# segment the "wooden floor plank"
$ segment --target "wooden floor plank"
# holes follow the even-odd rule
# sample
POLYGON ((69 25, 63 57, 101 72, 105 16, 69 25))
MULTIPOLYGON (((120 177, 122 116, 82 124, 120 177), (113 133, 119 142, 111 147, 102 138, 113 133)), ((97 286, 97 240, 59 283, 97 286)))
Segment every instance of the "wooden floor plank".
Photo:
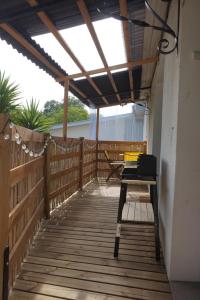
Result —
POLYGON ((96 282, 86 280, 82 280, 75 278, 70 278, 61 276, 57 276, 43 273, 27 272, 22 272, 19 278, 24 280, 31 281, 35 281, 39 283, 45 283, 60 286, 73 288, 77 288, 82 290, 103 293, 108 294, 113 296, 117 296, 134 297, 143 300, 143 299, 154 300, 162 299, 163 300, 172 300, 170 293, 161 292, 157 291, 137 288, 124 286, 120 286, 112 284, 96 282))
POLYGON ((77 279, 104 283, 115 284, 121 286, 134 287, 138 287, 143 289, 161 291, 166 292, 170 292, 168 283, 149 280, 145 280, 140 278, 135 278, 133 280, 127 276, 122 276, 111 274, 101 274, 97 272, 95 268, 91 271, 76 270, 51 266, 42 265, 27 263, 23 263, 22 270, 23 270, 22 275, 28 272, 42 273, 70 278, 75 278, 77 279))
MULTIPOLYGON (((77 236, 69 238, 62 238, 62 237, 47 235, 48 234, 44 235, 37 235, 36 239, 34 239, 38 242, 43 241, 63 244, 70 245, 68 244, 87 245, 91 246, 95 245, 96 247, 111 248, 113 249, 114 245, 114 239, 108 239, 108 241, 95 239, 86 239, 81 236, 80 235, 78 240, 77 236)), ((123 243, 123 241, 121 241, 120 245, 120 249, 134 249, 136 250, 155 251, 154 243, 150 243, 146 242, 138 243, 139 241, 135 240, 134 243, 123 243)))
POLYGON ((94 271, 98 273, 107 274, 112 274, 118 276, 123 276, 137 278, 153 280, 158 281, 168 282, 168 280, 166 274, 157 273, 155 272, 145 271, 134 269, 121 268, 101 265, 77 262, 65 261, 61 260, 57 260, 49 258, 44 258, 31 256, 27 256, 29 257, 26 257, 25 262, 47 266, 53 266, 62 268, 66 268, 78 270, 89 271, 94 271))
MULTIPOLYGON (((28 281, 17 279, 16 284, 16 289, 25 291, 29 291, 30 290, 33 296, 37 294, 34 293, 38 293, 46 295, 46 294, 51 295, 54 299, 58 299, 54 297, 59 297, 59 299, 77 300, 130 300, 130 298, 114 296, 96 293, 88 291, 86 292, 82 290, 76 288, 76 289, 69 288, 61 286, 57 286, 44 283, 37 283, 33 281, 28 281)), ((10 300, 26 300, 24 299, 31 300, 52 300, 52 298, 17 298, 15 299, 14 297, 10 300)), ((138 300, 135 298, 131 298, 133 300, 138 300)), ((17 291, 17 293, 23 293, 18 291, 17 291)), ((15 295, 15 290, 14 293, 15 295)))
POLYGON ((30 251, 30 255, 38 257, 43 257, 48 258, 57 259, 65 261, 86 262, 86 263, 104 265, 113 267, 124 268, 136 269, 150 271, 162 273, 165 272, 163 265, 157 264, 150 264, 137 261, 130 261, 116 260, 112 259, 102 258, 87 256, 81 256, 74 254, 76 253, 70 254, 62 254, 54 252, 50 252, 46 250, 41 251, 40 249, 31 249, 30 251))
MULTIPOLYGON (((154 226, 150 225, 123 224, 119 254, 119 259, 114 259, 113 255, 119 192, 119 185, 111 183, 104 184, 93 183, 87 186, 86 190, 78 193, 53 212, 50 220, 46 221, 35 237, 29 252, 22 265, 22 269, 9 300, 50 300, 55 299, 78 300, 172 300, 170 289, 163 261, 159 263, 155 260, 155 247, 154 226)), ((137 191, 132 188, 128 193, 129 200, 122 215, 129 221, 135 219, 144 221, 148 219, 152 220, 152 212, 148 207, 148 203, 139 203, 140 194, 148 200, 146 196, 148 191, 137 187, 137 191), (132 202, 135 198, 139 202, 132 202)))

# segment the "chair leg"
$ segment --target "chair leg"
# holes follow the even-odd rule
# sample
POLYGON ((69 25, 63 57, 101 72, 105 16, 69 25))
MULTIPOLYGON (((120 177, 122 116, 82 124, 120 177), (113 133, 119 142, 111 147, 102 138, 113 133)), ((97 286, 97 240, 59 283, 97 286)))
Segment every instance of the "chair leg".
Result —
POLYGON ((159 229, 159 223, 158 206, 158 200, 157 189, 157 185, 155 185, 153 186, 152 187, 153 200, 154 216, 154 223, 155 237, 155 241, 156 259, 158 261, 160 261, 160 246, 159 229))
POLYGON ((121 227, 122 213, 124 205, 126 201, 127 188, 127 184, 122 183, 121 185, 120 194, 118 210, 117 222, 117 226, 115 240, 114 253, 114 257, 117 258, 118 256, 120 240, 121 231, 121 227))
POLYGON ((111 168, 111 171, 106 180, 106 182, 110 179, 113 174, 116 174, 119 179, 121 178, 120 173, 119 174, 121 166, 119 166, 115 168, 111 168))
POLYGON ((114 168, 113 170, 112 168, 111 171, 108 176, 106 180, 106 182, 109 181, 109 180, 111 177, 115 172, 114 168))

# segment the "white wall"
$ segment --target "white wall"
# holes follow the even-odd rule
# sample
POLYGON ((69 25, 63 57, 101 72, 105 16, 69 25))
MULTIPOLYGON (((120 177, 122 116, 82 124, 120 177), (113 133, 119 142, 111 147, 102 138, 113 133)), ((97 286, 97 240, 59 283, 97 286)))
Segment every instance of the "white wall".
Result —
MULTIPOLYGON (((68 131, 67 136, 71 138, 75 138, 84 137, 87 139, 91 138, 90 137, 90 133, 89 124, 83 124, 85 125, 78 126, 74 126, 68 127, 68 131)), ((63 129, 61 128, 57 128, 59 129, 55 129, 51 130, 51 134, 54 136, 63 136, 63 129)))
POLYGON ((200 78, 200 61, 193 59, 193 51, 200 50, 200 37, 199 33, 200 23, 200 1, 196 0, 185 1, 182 11, 182 36, 180 48, 180 69, 179 96, 177 136, 176 159, 176 177, 174 209, 174 228, 172 238, 172 250, 171 273, 173 279, 179 278, 186 280, 200 281, 200 188, 200 135, 199 131, 200 125, 200 98, 199 94, 200 78))
MULTIPOLYGON (((200 191, 199 187, 200 183, 200 135, 198 129, 200 125, 199 111, 200 111, 199 87, 200 69, 200 61, 193 60, 192 53, 195 49, 200 51, 200 37, 197 29, 200 28, 200 1, 197 0, 181 1, 181 22, 180 31, 179 54, 175 52, 165 57, 164 66, 159 65, 157 72, 164 72, 161 137, 160 168, 160 184, 159 205, 161 229, 161 236, 165 259, 169 280, 196 281, 200 281, 200 191)), ((176 9, 177 1, 173 0, 168 22, 174 27, 176 27, 176 9)), ((156 89, 159 88, 159 78, 155 75, 152 91, 152 97, 154 97, 152 107, 156 113, 156 89)), ((152 124, 154 124, 154 135, 157 131, 155 126, 159 124, 160 116, 157 116, 157 121, 154 120, 152 115, 152 124)), ((155 151, 154 141, 158 140, 158 136, 154 136, 152 143, 152 149, 155 151)))

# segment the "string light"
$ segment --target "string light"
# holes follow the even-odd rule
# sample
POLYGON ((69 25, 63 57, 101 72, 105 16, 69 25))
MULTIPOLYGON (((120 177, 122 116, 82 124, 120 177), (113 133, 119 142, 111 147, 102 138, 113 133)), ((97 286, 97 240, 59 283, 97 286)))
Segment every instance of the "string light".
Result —
POLYGON ((8 134, 4 134, 4 138, 5 140, 9 140, 10 139, 10 135, 8 134))
MULTIPOLYGON (((77 142, 78 141, 69 143, 68 144, 66 147, 62 145, 57 144, 56 140, 51 136, 49 135, 46 140, 45 139, 44 145, 40 151, 38 152, 33 151, 35 150, 29 149, 29 148, 23 140, 18 131, 15 124, 13 122, 9 121, 10 122, 6 124, 8 125, 10 129, 13 129, 14 127, 15 131, 14 138, 17 145, 21 145, 21 149, 28 155, 31 157, 37 158, 43 155, 45 151, 45 150, 48 146, 49 142, 52 142, 55 146, 59 148, 63 151, 67 151, 66 152, 80 145, 81 143, 81 141, 77 142)), ((84 142, 84 147, 91 149, 96 147, 96 143, 92 144, 90 144, 86 142, 84 142)), ((10 134, 6 133, 4 133, 3 136, 4 140, 8 140, 12 138, 11 137, 10 134)))

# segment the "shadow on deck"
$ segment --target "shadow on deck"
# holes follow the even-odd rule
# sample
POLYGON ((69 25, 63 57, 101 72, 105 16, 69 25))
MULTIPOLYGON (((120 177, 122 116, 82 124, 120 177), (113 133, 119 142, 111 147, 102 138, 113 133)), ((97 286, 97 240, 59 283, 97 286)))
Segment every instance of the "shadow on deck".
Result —
MULTIPOLYGON (((172 299, 169 285, 164 266, 161 261, 160 265, 155 261, 154 242, 154 227, 147 225, 123 225, 119 259, 115 261, 113 254, 119 191, 119 185, 114 183, 106 184, 102 182, 89 184, 85 190, 75 195, 56 210, 49 221, 45 223, 35 238, 31 249, 22 266, 22 271, 15 284, 15 288, 12 293, 10 299, 14 300, 37 300, 68 299, 91 300, 121 300, 132 299, 167 300, 172 299)), ((145 198, 145 193, 140 191, 141 197, 145 198)), ((136 192, 134 196, 129 193, 127 197, 136 197, 136 192)))

